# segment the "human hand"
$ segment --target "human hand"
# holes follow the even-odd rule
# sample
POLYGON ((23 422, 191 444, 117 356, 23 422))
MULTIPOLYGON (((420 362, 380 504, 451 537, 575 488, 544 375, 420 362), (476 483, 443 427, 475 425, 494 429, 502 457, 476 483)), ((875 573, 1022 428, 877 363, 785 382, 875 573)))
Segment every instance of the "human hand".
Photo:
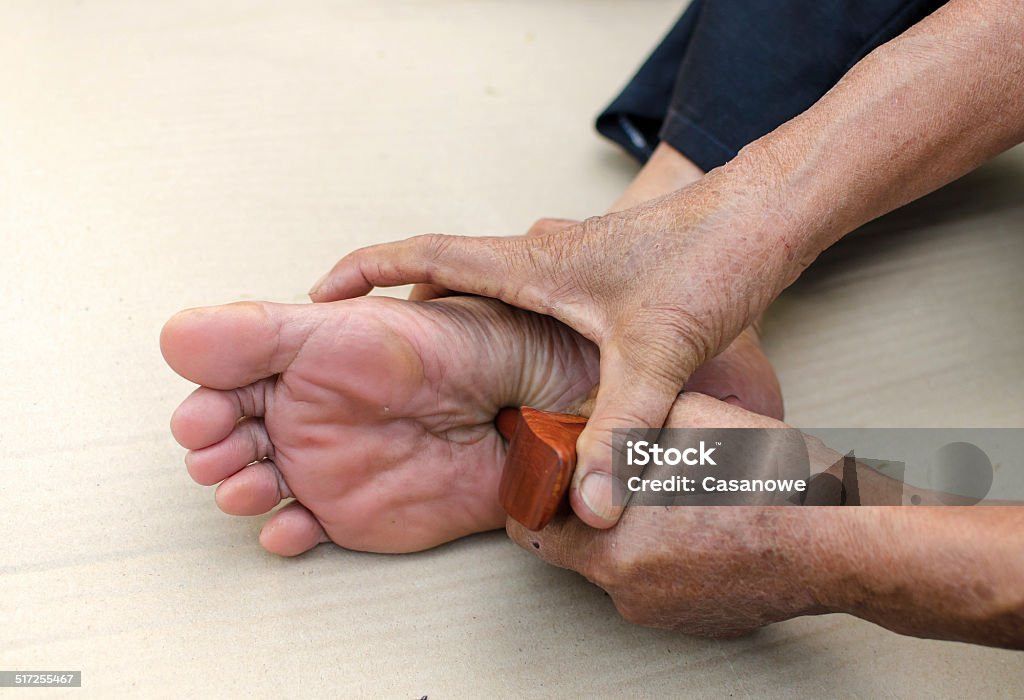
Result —
MULTIPOLYGON (((851 614, 903 634, 1024 649, 1024 507, 1009 505, 959 507, 923 505, 948 501, 904 484, 903 506, 629 506, 614 530, 595 530, 571 515, 554 521, 537 533, 508 518, 505 529, 517 544, 551 564, 576 571, 606 591, 623 617, 638 624, 712 637, 733 637, 771 623, 803 615, 838 612, 851 614)), ((704 395, 689 392, 678 398, 665 425, 670 428, 788 428, 785 424, 704 395)), ((844 464, 843 457, 816 439, 804 435, 812 474, 834 473, 827 465, 844 464)), ((860 502, 892 503, 889 487, 878 488, 882 475, 858 466, 860 502)))
MULTIPOLYGON (((536 221, 525 234, 528 237, 542 236, 557 231, 563 230, 582 223, 578 220, 558 218, 543 218, 536 221)), ((457 293, 440 285, 419 283, 410 291, 409 300, 414 301, 423 301, 450 296, 457 293)))
POLYGON ((538 532, 531 531, 510 518, 506 526, 508 534, 518 545, 550 564, 578 572, 608 593, 623 619, 644 626, 676 630, 689 634, 712 637, 737 637, 771 623, 802 615, 822 612, 807 581, 800 544, 807 522, 795 517, 797 508, 722 507, 627 508, 617 527, 607 530, 591 528, 572 515, 557 519, 538 532))
MULTIPOLYGON (((517 544, 551 564, 576 571, 606 591, 625 620, 646 626, 674 629, 703 636, 726 637, 742 635, 769 623, 825 610, 824 599, 818 595, 819 571, 824 559, 815 543, 811 511, 827 519, 834 510, 791 507, 650 507, 627 507, 617 527, 608 531, 590 528, 573 516, 557 519, 540 532, 531 531, 509 518, 506 531, 517 544)), ((784 424, 696 393, 681 395, 665 427, 721 427, 784 428, 784 424)))
POLYGON ((363 249, 344 257, 310 293, 314 301, 329 301, 366 294, 372 287, 421 282, 463 292, 499 298, 513 305, 554 316, 597 344, 601 353, 601 384, 590 422, 577 444, 579 459, 569 497, 578 516, 593 527, 609 527, 619 519, 622 489, 611 476, 612 429, 627 427, 661 427, 673 402, 694 369, 726 347, 798 273, 807 261, 773 230, 776 217, 765 208, 760 184, 726 185, 716 171, 685 190, 628 211, 595 218, 570 226, 551 226, 542 235, 479 238, 429 235, 363 249))

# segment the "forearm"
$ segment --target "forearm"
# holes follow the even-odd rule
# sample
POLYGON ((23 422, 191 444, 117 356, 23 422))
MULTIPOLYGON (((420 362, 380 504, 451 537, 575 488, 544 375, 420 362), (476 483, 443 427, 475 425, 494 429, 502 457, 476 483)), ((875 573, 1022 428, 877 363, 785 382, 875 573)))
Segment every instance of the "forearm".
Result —
POLYGON ((733 161, 708 173, 693 185, 630 210, 584 223, 583 230, 628 239, 623 265, 649 246, 657 248, 661 260, 686 261, 690 271, 674 289, 671 307, 686 310, 680 325, 689 325, 700 362, 719 351, 757 317, 826 248, 858 226, 947 183, 1024 139, 1024 5, 1006 0, 955 0, 862 60, 836 86, 810 109, 742 150, 733 161))
MULTIPOLYGON (((743 241, 763 255, 760 269, 773 271, 769 296, 787 284, 823 250, 857 226, 940 187, 1024 139, 1024 12, 1018 2, 956 0, 900 37, 869 55, 814 107, 748 147, 733 162, 706 178, 726 197, 739 191, 752 235, 743 241), (749 217, 751 211, 762 212, 762 224, 749 217)), ((854 614, 902 633, 1024 648, 1024 507, 968 508, 839 508, 819 511, 813 520, 821 584, 818 597, 824 609, 854 614)))
POLYGON ((791 236, 804 265, 845 234, 864 223, 944 185, 1024 139, 1024 5, 998 0, 955 0, 908 31, 867 56, 811 109, 745 149, 731 166, 739 177, 769 179, 773 209, 791 236))
POLYGON ((1024 507, 866 508, 823 509, 815 525, 819 584, 818 598, 825 610, 850 613, 903 634, 1024 649, 1024 507))

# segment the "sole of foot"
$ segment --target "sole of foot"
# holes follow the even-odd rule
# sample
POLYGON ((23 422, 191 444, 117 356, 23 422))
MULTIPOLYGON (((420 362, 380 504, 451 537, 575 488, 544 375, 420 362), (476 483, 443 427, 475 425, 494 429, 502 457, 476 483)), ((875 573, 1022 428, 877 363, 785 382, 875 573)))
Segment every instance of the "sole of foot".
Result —
POLYGON ((271 511, 284 500, 295 499, 275 513, 264 526, 259 541, 269 551, 283 555, 298 555, 327 540, 352 549, 381 552, 405 552, 425 549, 472 533, 503 527, 505 518, 496 497, 506 447, 492 420, 502 407, 525 404, 558 412, 581 399, 598 379, 597 349, 553 319, 517 310, 492 300, 463 297, 416 303, 377 296, 325 304, 290 305, 250 302, 182 311, 164 325, 160 346, 170 367, 200 387, 177 408, 170 423, 174 437, 188 452, 185 465, 199 484, 217 484, 217 505, 231 515, 256 515, 271 511))

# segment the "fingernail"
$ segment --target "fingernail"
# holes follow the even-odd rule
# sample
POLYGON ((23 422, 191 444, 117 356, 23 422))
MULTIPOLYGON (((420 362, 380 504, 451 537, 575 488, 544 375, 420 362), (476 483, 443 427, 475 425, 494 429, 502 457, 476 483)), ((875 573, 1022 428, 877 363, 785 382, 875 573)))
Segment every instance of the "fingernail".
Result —
POLYGON ((580 485, 580 495, 585 505, 596 515, 605 520, 614 521, 618 518, 623 506, 614 505, 614 496, 616 481, 610 474, 595 471, 586 475, 580 485))
POLYGON ((320 289, 325 283, 329 274, 330 273, 326 273, 318 279, 310 289, 308 293, 309 297, 314 297, 318 293, 320 289))

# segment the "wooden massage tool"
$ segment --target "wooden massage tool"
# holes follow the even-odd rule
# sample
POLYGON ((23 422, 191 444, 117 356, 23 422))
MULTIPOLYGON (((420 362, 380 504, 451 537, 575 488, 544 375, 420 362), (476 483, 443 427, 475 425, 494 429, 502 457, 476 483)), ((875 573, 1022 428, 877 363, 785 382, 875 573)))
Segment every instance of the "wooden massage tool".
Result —
POLYGON ((567 492, 576 464, 576 441, 587 422, 587 418, 567 414, 547 412, 525 406, 519 409, 507 408, 501 410, 496 419, 498 430, 509 443, 499 488, 499 502, 511 517, 529 529, 535 531, 543 529, 561 509, 568 509, 567 492))

